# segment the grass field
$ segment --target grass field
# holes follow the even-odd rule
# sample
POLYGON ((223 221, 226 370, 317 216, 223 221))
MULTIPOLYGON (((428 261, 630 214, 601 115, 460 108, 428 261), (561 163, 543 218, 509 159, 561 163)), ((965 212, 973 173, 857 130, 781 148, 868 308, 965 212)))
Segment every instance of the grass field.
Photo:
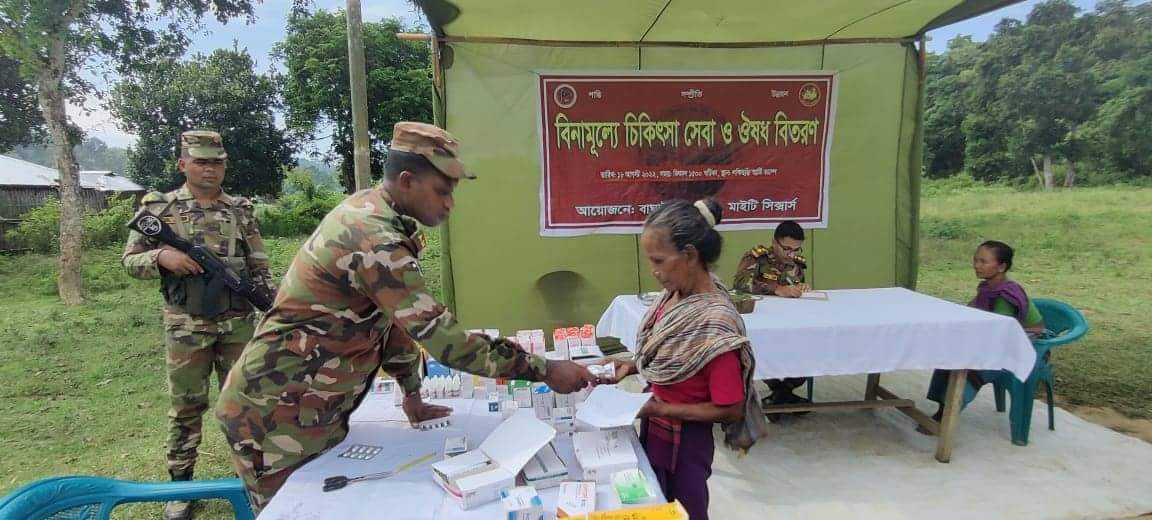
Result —
POLYGON ((921 264, 918 291, 965 303, 974 294, 976 281, 969 264, 976 245, 989 238, 1004 241, 1016 249, 1015 266, 1010 274, 1034 297, 1047 297, 1066 301, 1082 311, 1092 328, 1085 340, 1055 351, 1057 393, 1072 404, 1112 407, 1131 417, 1152 418, 1152 324, 1147 317, 1152 316, 1152 189, 1088 188, 1052 193, 1017 192, 1003 187, 930 194, 922 200, 921 264))
MULTIPOLYGON (((118 249, 88 252, 85 276, 90 302, 79 308, 66 308, 55 299, 54 258, 35 255, 0 257, 0 430, 0 496, 29 481, 56 474, 90 474, 137 480, 166 480, 163 460, 167 403, 157 282, 133 281, 118 264, 118 249)), ((1152 417, 1152 326, 1147 318, 1152 312, 1152 189, 1088 188, 1047 194, 1018 192, 1005 188, 969 188, 951 191, 946 183, 926 185, 923 203, 923 240, 919 290, 955 301, 967 301, 976 286, 968 263, 976 243, 993 237, 1018 248, 1015 276, 1033 296, 1056 297, 1081 308, 1094 327, 1087 340, 1056 352, 1058 393, 1071 403, 1112 407, 1134 417, 1152 417)), ((226 447, 213 419, 207 417, 198 478, 226 477, 230 472, 226 447)), ((303 239, 269 240, 274 269, 279 276, 303 239)), ((432 235, 423 268, 430 279, 438 280, 438 241, 432 235)), ((123 518, 158 518, 159 506, 135 506, 118 515, 123 518)), ((212 504, 200 518, 230 518, 224 505, 212 504)))

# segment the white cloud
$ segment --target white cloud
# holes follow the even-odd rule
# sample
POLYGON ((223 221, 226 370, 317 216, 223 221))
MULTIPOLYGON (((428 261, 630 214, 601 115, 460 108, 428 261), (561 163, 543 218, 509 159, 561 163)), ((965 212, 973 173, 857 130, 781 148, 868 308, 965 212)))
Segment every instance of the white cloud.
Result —
POLYGON ((69 103, 67 110, 70 120, 84 131, 90 137, 98 138, 109 146, 124 148, 136 143, 137 137, 118 128, 116 122, 116 118, 97 100, 88 100, 84 106, 69 103))

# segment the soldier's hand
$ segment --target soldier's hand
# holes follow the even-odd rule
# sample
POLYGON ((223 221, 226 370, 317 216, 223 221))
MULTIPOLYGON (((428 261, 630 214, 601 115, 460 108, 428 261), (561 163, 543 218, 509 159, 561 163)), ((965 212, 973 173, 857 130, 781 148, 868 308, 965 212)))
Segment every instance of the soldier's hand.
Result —
POLYGON ((791 298, 798 298, 802 295, 803 291, 802 287, 796 286, 791 286, 779 285, 775 290, 776 296, 791 298))
POLYGON ((450 407, 424 403, 418 392, 404 397, 402 407, 410 422, 414 425, 424 421, 442 418, 451 415, 453 409, 450 407))
POLYGON ((545 382, 552 390, 562 394, 566 394, 578 391, 591 384, 595 384, 597 379, 585 366, 569 361, 549 360, 545 382))
POLYGON ((169 247, 165 247, 160 249, 157 259, 158 264, 165 269, 180 276, 198 275, 204 272, 203 267, 186 254, 181 251, 169 247))

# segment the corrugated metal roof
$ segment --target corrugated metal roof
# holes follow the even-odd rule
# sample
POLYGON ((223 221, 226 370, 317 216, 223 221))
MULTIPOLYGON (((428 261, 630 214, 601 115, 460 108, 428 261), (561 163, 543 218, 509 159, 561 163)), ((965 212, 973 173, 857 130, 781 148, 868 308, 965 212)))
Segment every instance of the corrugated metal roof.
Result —
MULTIPOLYGON (((33 163, 0 154, 0 186, 30 186, 53 187, 57 185, 58 174, 56 170, 33 163)), ((145 188, 126 178, 117 175, 109 171, 80 171, 80 183, 82 188, 100 191, 132 192, 139 191, 147 191, 145 188)))
POLYGON ((0 185, 13 186, 56 186, 57 171, 43 166, 0 154, 0 185))
POLYGON ((80 171, 81 187, 96 189, 100 191, 109 191, 126 192, 145 191, 147 189, 126 178, 118 175, 110 171, 80 171))

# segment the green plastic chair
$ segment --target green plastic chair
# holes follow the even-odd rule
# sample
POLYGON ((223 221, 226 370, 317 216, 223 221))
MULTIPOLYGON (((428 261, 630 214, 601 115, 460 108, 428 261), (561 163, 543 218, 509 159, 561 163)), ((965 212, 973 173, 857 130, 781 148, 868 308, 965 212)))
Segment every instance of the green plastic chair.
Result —
POLYGON ((144 483, 85 476, 71 476, 43 479, 23 486, 0 500, 0 520, 107 520, 112 510, 120 504, 136 502, 163 502, 180 500, 225 499, 231 503, 236 520, 254 520, 244 487, 239 479, 202 480, 156 483, 144 483))
POLYGON ((1032 300, 1043 317, 1047 329, 1053 333, 1052 337, 1044 339, 1036 339, 1032 341, 1036 354, 1036 361, 1033 369, 1027 380, 1021 381, 1012 373, 1005 371, 993 383, 997 410, 1003 413, 1005 406, 1005 390, 1011 395, 1012 405, 1009 415, 1012 443, 1024 447, 1028 442, 1036 387, 1042 382, 1046 390, 1048 413, 1048 425, 1050 430, 1055 430, 1054 411, 1054 378, 1050 356, 1051 349, 1080 340, 1089 331, 1089 325, 1083 315, 1070 305, 1057 300, 1037 298, 1032 300))

